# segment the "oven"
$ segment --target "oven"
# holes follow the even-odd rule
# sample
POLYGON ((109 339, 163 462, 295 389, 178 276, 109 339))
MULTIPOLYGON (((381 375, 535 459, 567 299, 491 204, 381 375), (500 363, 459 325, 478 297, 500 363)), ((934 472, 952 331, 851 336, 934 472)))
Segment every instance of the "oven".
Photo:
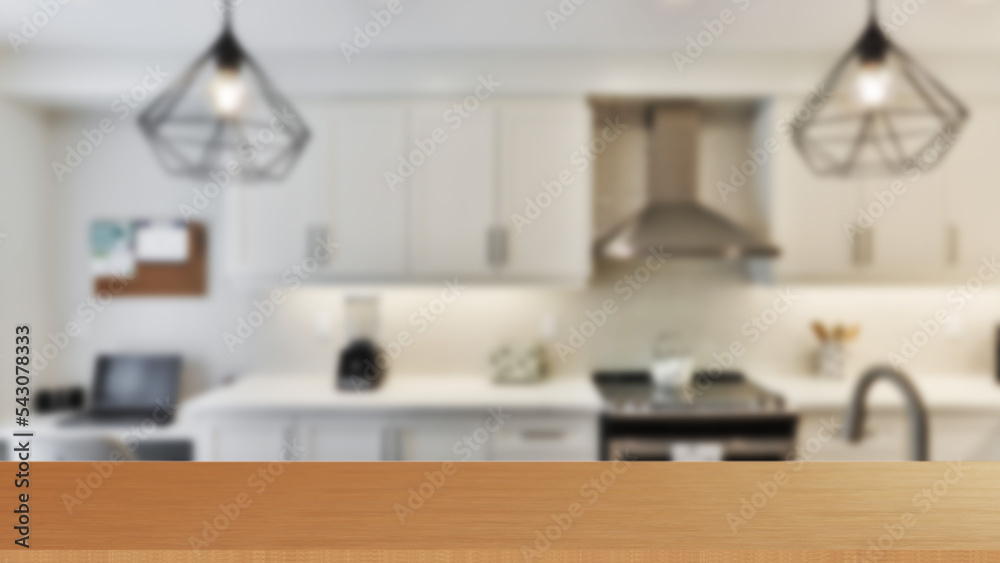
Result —
POLYGON ((603 460, 669 461, 784 461, 794 456, 798 416, 786 413, 750 414, 701 413, 688 415, 627 415, 605 414, 601 422, 601 455, 603 460))
POLYGON ((781 461, 793 458, 799 416, 785 410, 782 396, 749 380, 740 372, 702 372, 695 380, 709 382, 697 388, 657 385, 648 371, 602 371, 594 374, 593 380, 605 403, 600 426, 600 451, 602 460, 687 461, 781 461))

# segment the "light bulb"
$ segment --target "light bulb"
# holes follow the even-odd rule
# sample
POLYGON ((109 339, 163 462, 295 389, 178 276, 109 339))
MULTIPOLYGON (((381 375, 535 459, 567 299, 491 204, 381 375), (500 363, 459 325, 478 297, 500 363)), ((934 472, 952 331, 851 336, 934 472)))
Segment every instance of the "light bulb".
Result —
POLYGON ((891 76, 885 65, 880 62, 863 62, 855 78, 855 95, 859 104, 867 108, 880 107, 887 101, 891 84, 891 76))
POLYGON ((221 116, 228 118, 236 116, 243 108, 246 98, 246 87, 240 76, 238 69, 223 68, 218 70, 217 74, 212 80, 209 88, 211 101, 214 108, 221 116))

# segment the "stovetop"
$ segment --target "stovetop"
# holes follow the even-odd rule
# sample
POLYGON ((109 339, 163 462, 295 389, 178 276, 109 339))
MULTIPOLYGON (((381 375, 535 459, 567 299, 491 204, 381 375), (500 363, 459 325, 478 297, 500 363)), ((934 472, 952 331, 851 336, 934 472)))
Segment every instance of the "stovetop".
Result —
POLYGON ((656 386, 650 373, 645 371, 598 371, 592 377, 604 400, 607 411, 612 414, 635 415, 684 414, 743 415, 753 413, 770 413, 783 411, 782 397, 750 381, 741 372, 697 372, 691 381, 679 387, 656 386))

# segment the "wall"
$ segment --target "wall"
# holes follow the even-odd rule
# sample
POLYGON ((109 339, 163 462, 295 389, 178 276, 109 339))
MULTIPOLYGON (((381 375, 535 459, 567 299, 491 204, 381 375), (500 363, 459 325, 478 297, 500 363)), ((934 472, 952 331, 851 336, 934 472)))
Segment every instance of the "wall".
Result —
MULTIPOLYGON (((46 250, 51 246, 52 228, 52 196, 49 182, 44 174, 44 155, 47 144, 48 123, 45 113, 28 105, 0 99, 0 169, 2 176, 0 183, 0 336, 4 352, 0 357, 12 363, 15 327, 27 323, 35 334, 33 341, 36 351, 41 344, 37 338, 48 330, 51 310, 49 301, 54 290, 50 260, 46 250)), ((5 385, 0 388, 0 399, 6 404, 14 404, 8 394, 13 392, 12 385, 5 385)))

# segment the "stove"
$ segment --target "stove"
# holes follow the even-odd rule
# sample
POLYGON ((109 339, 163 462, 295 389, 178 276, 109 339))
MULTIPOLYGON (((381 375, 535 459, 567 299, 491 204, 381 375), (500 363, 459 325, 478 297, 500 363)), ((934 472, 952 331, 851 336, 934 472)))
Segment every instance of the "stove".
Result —
POLYGON ((624 371, 616 372, 602 371, 594 374, 593 380, 604 400, 606 411, 620 415, 635 414, 640 415, 660 413, 667 414, 692 415, 702 413, 718 414, 779 412, 784 409, 783 397, 747 380, 741 372, 697 372, 689 384, 678 387, 663 387, 655 385, 649 371, 624 371))
POLYGON ((738 372, 697 372, 688 385, 675 388, 656 386, 649 371, 603 371, 593 374, 593 381, 604 399, 605 407, 601 423, 601 453, 604 460, 627 459, 658 461, 758 461, 776 461, 786 459, 793 455, 798 416, 785 411, 783 397, 754 383, 738 372))

